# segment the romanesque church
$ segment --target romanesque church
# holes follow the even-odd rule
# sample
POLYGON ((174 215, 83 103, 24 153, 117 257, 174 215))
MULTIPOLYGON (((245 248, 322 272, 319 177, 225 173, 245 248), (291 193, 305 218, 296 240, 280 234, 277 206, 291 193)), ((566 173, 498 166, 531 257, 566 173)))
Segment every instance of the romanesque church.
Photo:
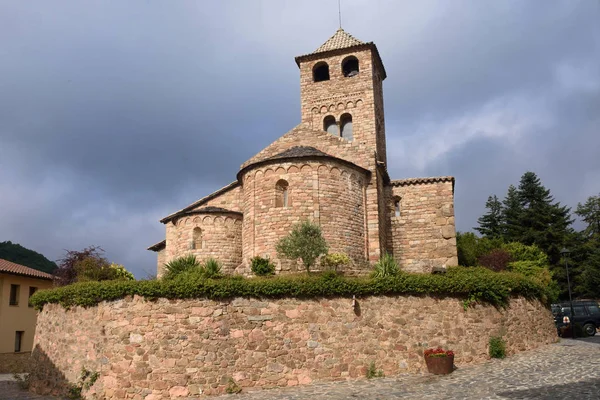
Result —
POLYGON ((340 29, 314 52, 294 58, 300 71, 301 105, 301 123, 243 163, 233 182, 160 220, 166 227, 166 239, 148 248, 158 253, 158 276, 162 276, 163 264, 181 255, 195 254, 200 261, 212 257, 222 262, 224 272, 249 274, 250 259, 255 256, 269 257, 278 267, 278 272, 295 271, 299 263, 278 259, 276 248, 278 240, 288 234, 293 224, 304 219, 310 219, 320 225, 331 252, 344 252, 353 260, 352 270, 365 271, 386 252, 394 255, 404 271, 431 272, 434 268, 457 265, 454 211, 454 178, 449 176, 393 180, 388 176, 383 96, 383 84, 386 72, 375 43, 364 43, 340 29))

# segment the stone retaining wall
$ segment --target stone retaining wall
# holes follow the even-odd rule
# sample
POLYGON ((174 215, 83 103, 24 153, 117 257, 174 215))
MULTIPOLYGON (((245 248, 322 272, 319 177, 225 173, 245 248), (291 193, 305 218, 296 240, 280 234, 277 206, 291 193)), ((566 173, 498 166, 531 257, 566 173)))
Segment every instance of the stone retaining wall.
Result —
POLYGON ((32 352, 23 352, 21 353, 0 353, 0 374, 23 373, 28 371, 28 363, 32 352))
POLYGON ((364 379, 367 367, 372 362, 388 376, 404 372, 424 372, 425 367, 422 355, 424 348, 436 346, 454 349, 458 367, 487 360, 489 336, 504 335, 509 355, 557 341, 551 312, 537 301, 514 298, 506 310, 480 305, 464 310, 460 299, 405 296, 357 298, 355 306, 350 298, 302 300, 296 299, 263 300, 238 298, 230 301, 192 300, 167 300, 147 301, 138 297, 103 303, 86 309, 77 306, 67 311, 58 305, 46 305, 39 315, 33 355, 32 390, 44 393, 62 393, 69 384, 76 383, 83 367, 101 374, 86 398, 151 400, 224 393, 230 378, 243 388, 303 385, 314 381, 364 379))

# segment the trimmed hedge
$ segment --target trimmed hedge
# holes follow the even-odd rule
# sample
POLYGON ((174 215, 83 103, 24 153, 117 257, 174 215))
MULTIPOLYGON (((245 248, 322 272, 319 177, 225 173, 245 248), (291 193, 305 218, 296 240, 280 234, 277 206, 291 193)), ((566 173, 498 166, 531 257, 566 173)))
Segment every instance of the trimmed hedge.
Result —
POLYGON ((138 295, 150 299, 164 298, 173 299, 205 298, 212 299, 223 299, 237 297, 280 298, 284 297, 307 298, 335 296, 344 296, 395 295, 399 294, 453 296, 467 298, 470 304, 477 301, 482 301, 498 306, 507 305, 510 295, 519 295, 546 301, 546 287, 522 274, 507 272, 496 273, 483 268, 471 268, 457 267, 449 269, 446 274, 429 274, 401 273, 396 276, 382 278, 346 277, 334 274, 306 274, 245 278, 238 276, 226 277, 219 279, 207 279, 197 273, 183 273, 171 280, 137 281, 111 281, 78 283, 54 289, 37 291, 29 301, 38 310, 48 303, 58 303, 67 308, 73 306, 93 306, 102 301, 116 300, 131 295, 138 295))

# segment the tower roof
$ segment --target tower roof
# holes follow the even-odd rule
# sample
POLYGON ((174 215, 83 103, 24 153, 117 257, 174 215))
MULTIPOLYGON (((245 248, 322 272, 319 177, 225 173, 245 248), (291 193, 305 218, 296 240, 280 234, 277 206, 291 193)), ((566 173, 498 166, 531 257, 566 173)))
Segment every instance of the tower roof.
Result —
POLYGON ((357 39, 345 31, 340 27, 329 39, 314 51, 310 53, 295 57, 296 64, 300 67, 300 62, 317 59, 324 53, 334 52, 347 49, 356 49, 356 50, 368 48, 373 52, 376 64, 380 67, 380 71, 382 75, 382 80, 386 78, 386 73, 377 48, 373 42, 364 42, 357 39))
POLYGON ((315 54, 329 51, 343 49, 359 45, 365 44, 365 43, 355 38, 340 27, 329 39, 313 52, 310 54, 315 54))

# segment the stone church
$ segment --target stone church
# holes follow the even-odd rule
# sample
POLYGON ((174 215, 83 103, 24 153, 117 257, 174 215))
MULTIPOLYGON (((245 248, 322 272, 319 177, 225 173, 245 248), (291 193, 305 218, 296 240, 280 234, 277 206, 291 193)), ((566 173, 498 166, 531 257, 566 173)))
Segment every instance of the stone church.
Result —
POLYGON ((195 254, 200 261, 212 257, 222 262, 224 272, 249 274, 250 259, 255 256, 268 256, 278 266, 278 272, 296 270, 300 265, 294 261, 278 259, 275 243, 290 231, 292 224, 308 218, 320 225, 331 252, 344 252, 353 260, 353 272, 365 271, 385 253, 392 253, 405 271, 431 272, 433 268, 457 265, 454 211, 454 177, 447 176, 393 180, 388 176, 383 97, 383 84, 386 72, 375 43, 364 43, 340 29, 314 52, 294 58, 300 71, 301 105, 301 123, 241 165, 235 181, 160 220, 166 227, 166 239, 148 248, 158 253, 158 276, 162 275, 164 263, 182 255, 195 254))

